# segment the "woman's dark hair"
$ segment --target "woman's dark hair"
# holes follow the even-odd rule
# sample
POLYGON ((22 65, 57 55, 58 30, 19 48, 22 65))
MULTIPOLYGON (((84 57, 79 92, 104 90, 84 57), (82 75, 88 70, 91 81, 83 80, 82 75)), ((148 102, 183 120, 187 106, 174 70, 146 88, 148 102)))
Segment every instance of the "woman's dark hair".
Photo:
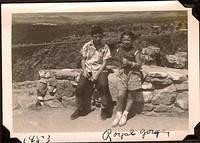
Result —
POLYGON ((126 31, 122 33, 120 37, 120 41, 122 41, 123 36, 126 35, 130 36, 130 37, 133 42, 136 38, 137 36, 132 32, 130 31, 126 31))
POLYGON ((100 26, 92 25, 91 30, 91 35, 98 34, 103 34, 103 31, 101 27, 100 26))

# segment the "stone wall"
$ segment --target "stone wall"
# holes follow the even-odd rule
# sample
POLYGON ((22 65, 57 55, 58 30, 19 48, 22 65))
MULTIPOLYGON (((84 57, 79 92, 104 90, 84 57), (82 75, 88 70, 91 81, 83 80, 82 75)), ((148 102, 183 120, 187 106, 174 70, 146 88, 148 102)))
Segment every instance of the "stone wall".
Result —
MULTIPOLYGON (((135 101, 132 111, 135 114, 142 114, 150 116, 188 116, 188 83, 187 70, 182 70, 166 68, 155 66, 143 66, 144 82, 142 86, 142 91, 137 93, 135 101)), ((59 102, 48 94, 45 96, 46 104, 51 107, 61 107, 66 105, 70 105, 75 106, 74 93, 80 71, 75 69, 63 69, 61 70, 47 70, 44 72, 48 72, 52 75, 54 75, 56 81, 57 87, 57 95, 63 98, 62 103, 59 102)), ((13 111, 20 108, 25 109, 29 108, 33 108, 36 101, 36 89, 38 81, 27 81, 23 82, 13 83, 13 111)), ((109 83, 111 94, 114 100, 116 100, 117 92, 117 84, 116 86, 118 80, 117 75, 117 69, 113 69, 109 76, 109 83)), ((98 97, 96 91, 93 97, 98 97)))

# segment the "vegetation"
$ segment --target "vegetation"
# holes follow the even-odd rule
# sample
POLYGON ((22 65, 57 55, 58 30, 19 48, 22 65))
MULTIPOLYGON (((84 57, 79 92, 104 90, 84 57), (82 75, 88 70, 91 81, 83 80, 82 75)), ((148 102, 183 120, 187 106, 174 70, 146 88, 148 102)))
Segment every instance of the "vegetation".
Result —
MULTIPOLYGON (((182 51, 187 52, 187 31, 182 32, 177 30, 176 31, 176 27, 183 28, 187 28, 185 16, 161 17, 158 16, 149 18, 145 17, 135 17, 134 19, 130 19, 130 17, 121 17, 118 19, 112 19, 110 18, 102 20, 86 21, 75 21, 66 23, 48 24, 34 24, 27 20, 29 22, 13 22, 12 31, 12 42, 13 46, 12 51, 12 75, 13 81, 17 81, 34 80, 38 78, 38 70, 43 69, 53 69, 74 68, 78 68, 80 65, 80 56, 79 52, 83 44, 90 39, 89 30, 92 24, 97 24, 102 26, 105 32, 104 40, 108 43, 112 51, 115 49, 116 45, 119 41, 120 33, 123 31, 128 29, 135 32, 134 33, 139 36, 135 42, 135 46, 138 48, 144 48, 149 45, 154 46, 161 48, 161 59, 159 64, 162 66, 165 66, 165 54, 173 54, 177 51, 182 51), (38 43, 49 43, 49 42, 53 43, 58 42, 67 42, 63 44, 55 44, 43 46, 31 46, 31 44, 38 43), (156 32, 152 29, 152 26, 156 26, 160 27, 160 30, 156 32), (19 44, 19 48, 15 48, 13 47, 19 44), (29 44, 29 46, 23 46, 23 44, 29 44)), ((110 61, 109 64, 113 65, 114 61, 110 61)), ((68 19, 69 22, 72 19, 68 19)))

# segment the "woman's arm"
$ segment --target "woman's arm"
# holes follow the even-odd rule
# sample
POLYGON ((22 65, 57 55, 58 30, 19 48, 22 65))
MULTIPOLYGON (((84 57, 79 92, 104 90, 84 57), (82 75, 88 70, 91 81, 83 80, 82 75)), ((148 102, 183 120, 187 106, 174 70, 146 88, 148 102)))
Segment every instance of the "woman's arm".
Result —
POLYGON ((131 67, 136 69, 140 69, 142 65, 142 61, 141 57, 140 52, 137 52, 135 55, 135 61, 137 62, 134 62, 130 61, 125 58, 123 58, 123 61, 122 59, 123 64, 125 64, 131 67))
POLYGON ((132 66, 133 68, 140 69, 142 65, 141 53, 139 52, 137 52, 135 58, 136 62, 134 63, 133 61, 132 66))

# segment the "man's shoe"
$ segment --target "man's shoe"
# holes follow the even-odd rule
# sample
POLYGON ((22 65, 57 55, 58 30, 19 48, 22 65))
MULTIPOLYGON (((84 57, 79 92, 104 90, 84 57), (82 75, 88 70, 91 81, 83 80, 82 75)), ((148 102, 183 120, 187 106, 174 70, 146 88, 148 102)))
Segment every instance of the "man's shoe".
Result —
POLYGON ((113 113, 113 109, 116 104, 116 102, 114 101, 112 101, 109 106, 108 110, 107 111, 107 118, 111 118, 113 113))
POLYGON ((102 107, 101 112, 101 118, 102 120, 106 120, 107 116, 107 109, 103 109, 102 107))
POLYGON ((78 109, 76 110, 75 110, 73 114, 71 116, 71 120, 73 120, 79 118, 80 116, 84 116, 88 114, 88 112, 82 111, 78 109))

